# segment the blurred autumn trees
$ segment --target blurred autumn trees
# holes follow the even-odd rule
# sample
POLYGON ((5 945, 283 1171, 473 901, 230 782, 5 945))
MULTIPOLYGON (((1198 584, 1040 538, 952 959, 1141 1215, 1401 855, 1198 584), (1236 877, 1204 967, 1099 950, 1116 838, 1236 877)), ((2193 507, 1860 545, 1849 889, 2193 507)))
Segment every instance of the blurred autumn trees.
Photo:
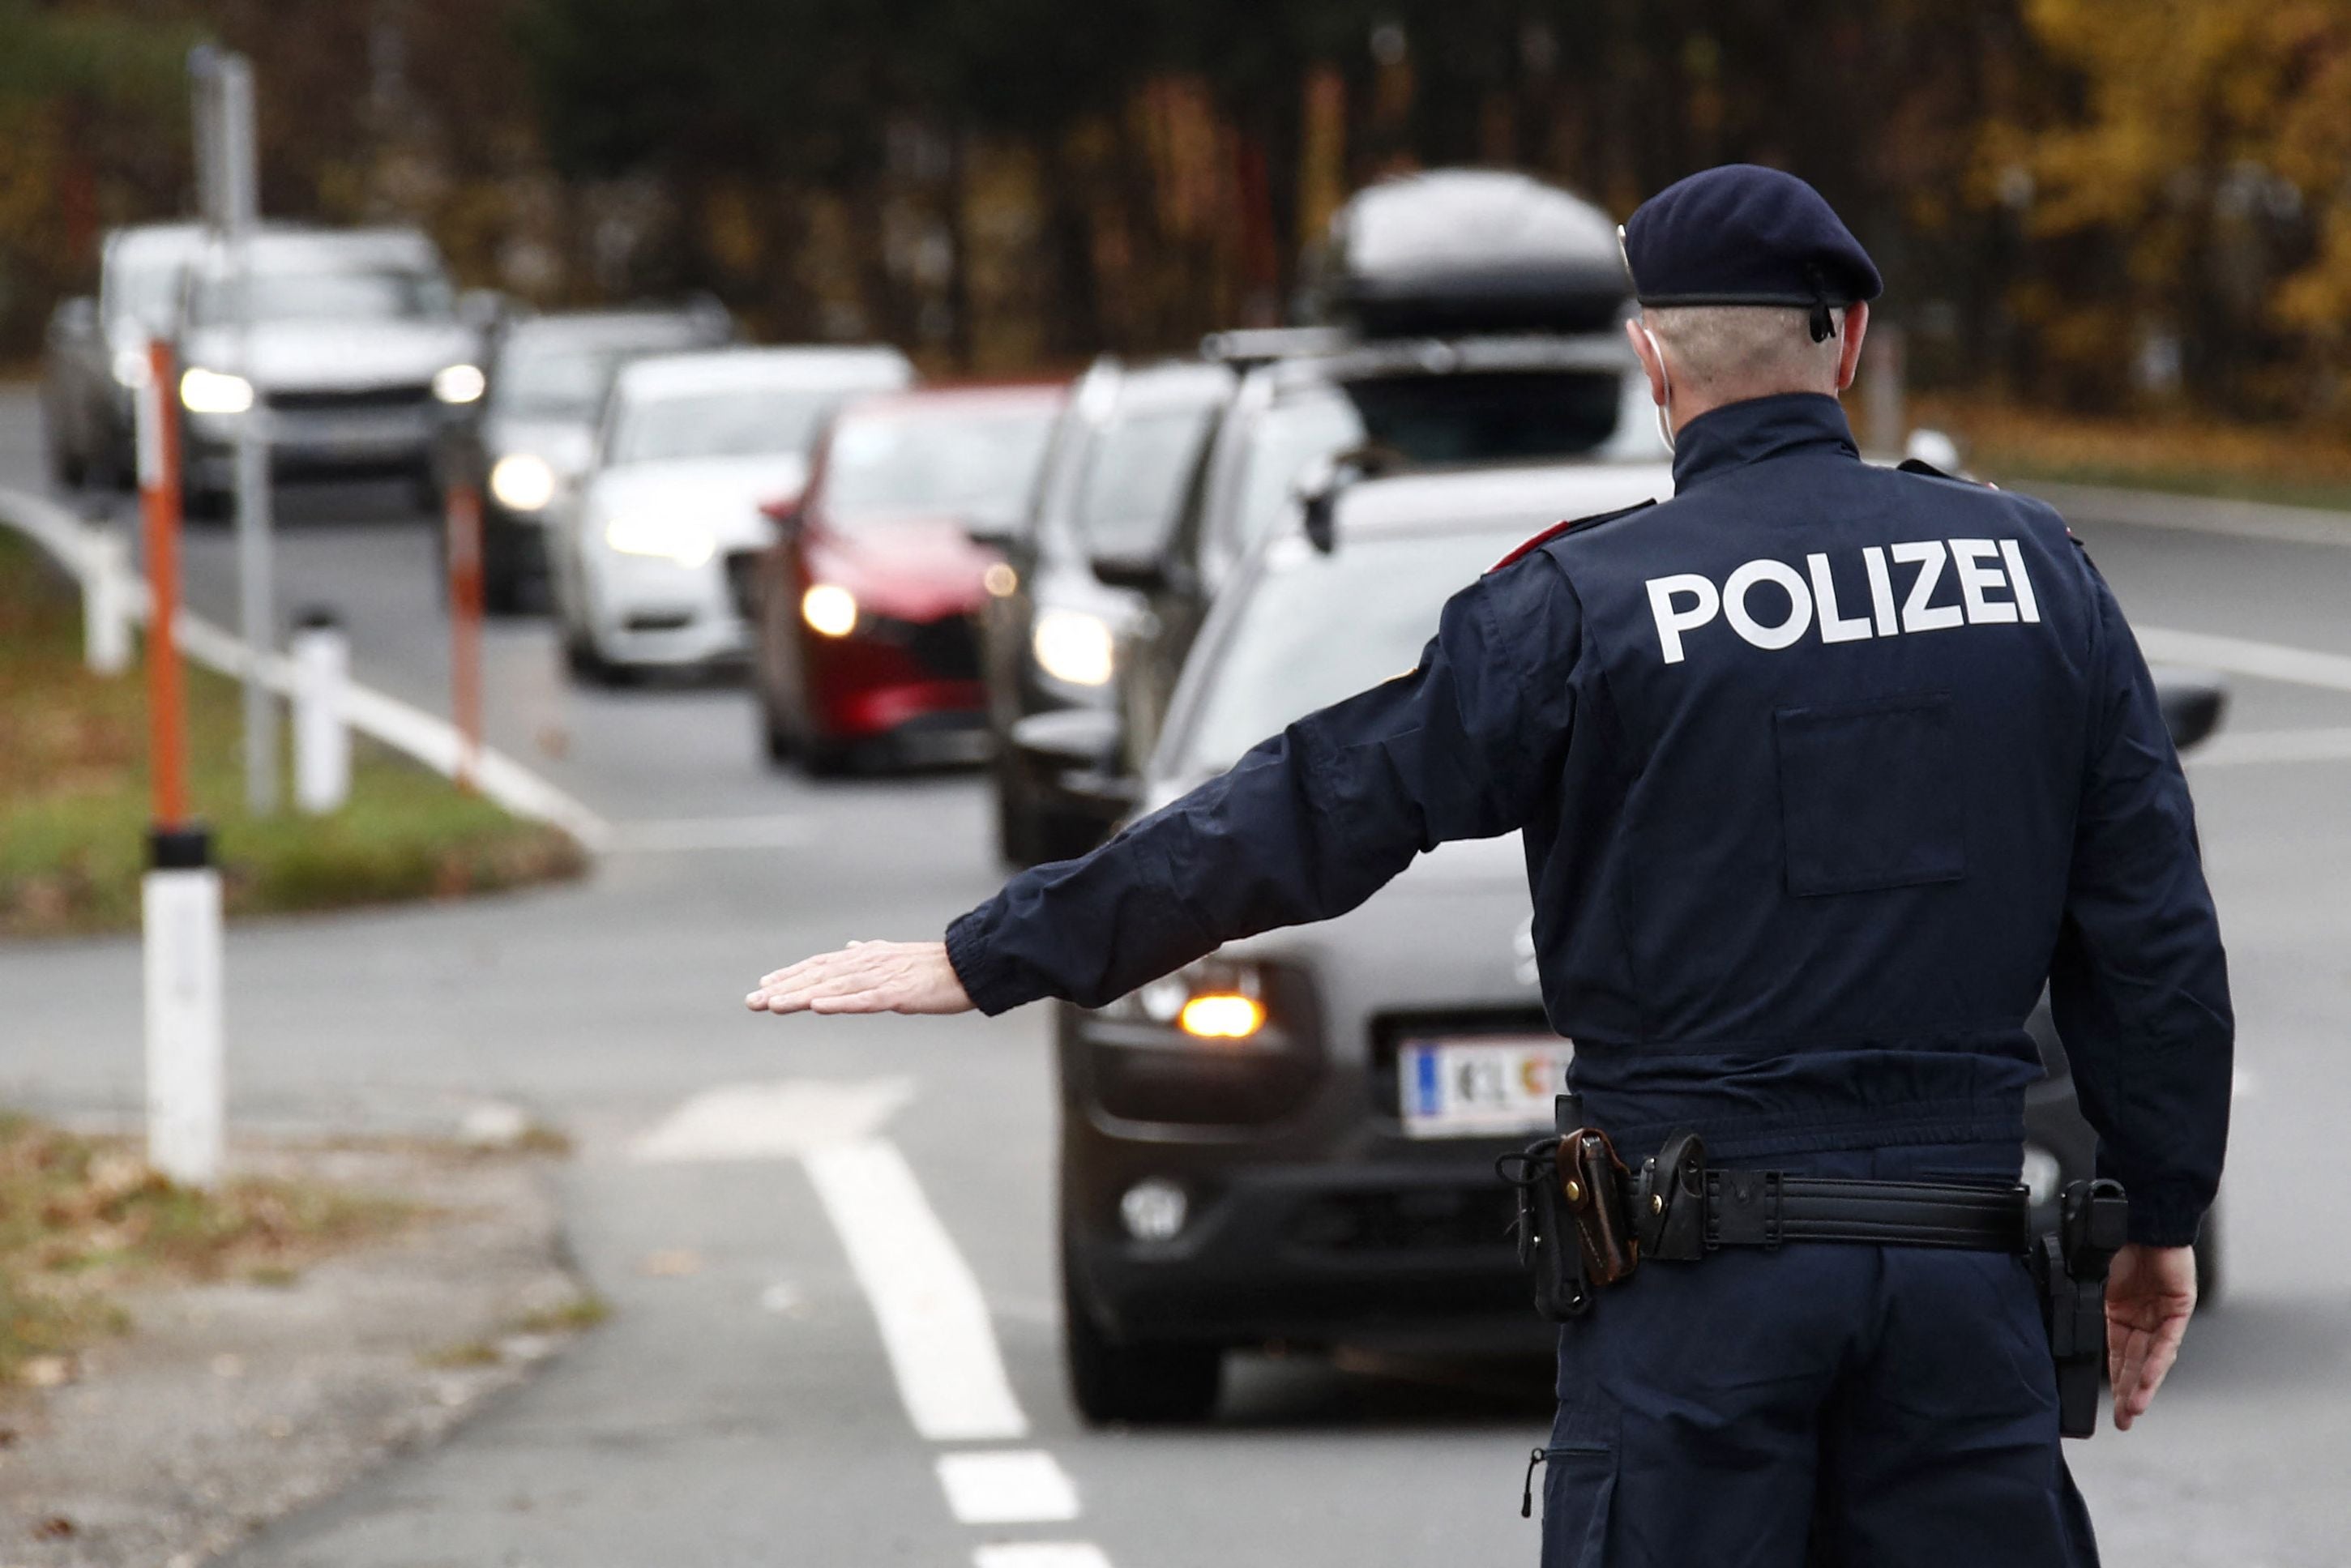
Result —
POLYGON ((205 37, 253 55, 262 92, 266 206, 276 215, 424 222, 467 279, 551 304, 710 289, 770 338, 889 337, 943 364, 996 371, 1073 362, 1094 350, 1181 349, 1207 327, 1280 318, 1302 250, 1349 189, 1389 171, 1463 161, 1525 166, 1622 211, 1682 172, 1731 158, 1784 164, 1820 184, 1880 258, 1917 378, 2092 411, 2182 403, 2226 414, 2351 423, 2351 0, 0 0, 0 353, 28 352, 51 298, 86 284, 103 225, 183 210, 188 192, 183 50, 205 37))

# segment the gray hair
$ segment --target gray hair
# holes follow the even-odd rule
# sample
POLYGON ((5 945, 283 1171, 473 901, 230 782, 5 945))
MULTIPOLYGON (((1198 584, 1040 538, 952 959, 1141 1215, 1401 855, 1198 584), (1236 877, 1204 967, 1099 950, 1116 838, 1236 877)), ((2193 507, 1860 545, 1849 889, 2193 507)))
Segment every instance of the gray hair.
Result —
POLYGON ((1808 308, 1740 305, 1646 308, 1642 320, 1670 353, 1669 375, 1715 399, 1743 398, 1801 391, 1834 392, 1840 339, 1812 341, 1808 308))

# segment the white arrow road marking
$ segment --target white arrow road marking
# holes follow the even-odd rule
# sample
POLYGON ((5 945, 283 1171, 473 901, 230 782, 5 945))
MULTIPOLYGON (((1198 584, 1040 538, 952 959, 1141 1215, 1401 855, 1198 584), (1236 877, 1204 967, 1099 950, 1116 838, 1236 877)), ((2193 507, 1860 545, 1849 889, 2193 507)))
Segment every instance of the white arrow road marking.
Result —
POLYGON ((1083 1542, 1004 1542, 982 1546, 974 1552, 974 1568, 1110 1568, 1109 1561, 1098 1547, 1083 1542))
POLYGON ((1058 1522, 1075 1519, 1080 1512, 1075 1485, 1050 1453, 1040 1450, 947 1453, 939 1457, 935 1467, 950 1508, 958 1521, 969 1524, 994 1524, 1058 1522))
POLYGON ((916 1431, 934 1441, 972 1441, 1021 1437, 1029 1426, 1012 1394, 977 1281, 925 1198, 912 1171, 894 1145, 877 1138, 809 1150, 803 1162, 872 1307, 901 1396, 916 1431))
POLYGON ((726 1085, 695 1095, 635 1142, 630 1153, 635 1161, 655 1163, 691 1161, 797 1158, 817 1148, 866 1141, 914 1096, 913 1081, 901 1077, 855 1082, 812 1080, 726 1085))

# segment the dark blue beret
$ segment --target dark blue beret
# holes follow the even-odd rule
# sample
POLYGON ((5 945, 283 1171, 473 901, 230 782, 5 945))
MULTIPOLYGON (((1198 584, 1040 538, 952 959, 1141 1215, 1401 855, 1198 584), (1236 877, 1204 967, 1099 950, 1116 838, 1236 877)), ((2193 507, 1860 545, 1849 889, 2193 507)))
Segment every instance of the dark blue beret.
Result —
POLYGON ((1752 164, 1729 164, 1703 171, 1669 186, 1640 205, 1621 230, 1636 297, 1644 305, 1781 305, 1814 307, 1824 322, 1826 309, 1876 298, 1882 291, 1882 279, 1869 256, 1816 189, 1793 174, 1752 164))

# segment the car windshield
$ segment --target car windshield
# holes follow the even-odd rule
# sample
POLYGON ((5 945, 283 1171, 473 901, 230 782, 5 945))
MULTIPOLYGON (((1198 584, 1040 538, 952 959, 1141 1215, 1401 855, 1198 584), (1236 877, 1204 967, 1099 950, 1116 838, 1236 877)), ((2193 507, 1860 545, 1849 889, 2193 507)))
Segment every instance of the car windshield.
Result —
MULTIPOLYGON (((352 267, 303 270, 265 267, 252 278, 250 319, 258 322, 423 321, 450 319, 455 298, 447 280, 437 272, 414 268, 352 267)), ((246 292, 233 275, 202 278, 193 294, 192 315, 197 325, 230 324, 241 320, 240 298, 246 292)))
POLYGON ((1415 669, 1447 598, 1474 580, 1539 523, 1528 518, 1499 528, 1485 521, 1458 531, 1347 541, 1326 556, 1298 537, 1270 546, 1263 570, 1249 581, 1236 621, 1208 656, 1214 660, 1176 750, 1186 779, 1225 769, 1249 749, 1304 715, 1415 669))
POLYGON ((607 461, 614 465, 650 461, 806 454, 824 419, 846 394, 842 388, 747 387, 634 398, 621 413, 607 461))
POLYGON ((1208 431, 1214 409, 1205 406, 1145 410, 1115 420, 1092 444, 1078 504, 1077 525, 1089 548, 1103 555, 1116 555, 1155 549, 1164 543, 1208 431))
POLYGON ((1556 459, 1591 455, 1616 431, 1624 382, 1617 371, 1548 371, 1374 377, 1304 390, 1272 405, 1254 434, 1244 468, 1238 505, 1228 522, 1227 540, 1236 549, 1253 544, 1281 514, 1304 467, 1366 443, 1395 453, 1415 465, 1450 465, 1556 459))
POLYGON ((1058 408, 1041 404, 1008 410, 948 413, 911 409, 856 414, 844 419, 836 430, 825 455, 823 507, 826 520, 836 525, 908 516, 948 517, 1000 526, 1021 517, 1029 499, 1058 408))
POLYGON ((632 347, 545 344, 538 347, 517 342, 500 355, 492 382, 494 404, 503 413, 527 418, 587 420, 593 418, 621 366, 645 350, 632 347))

